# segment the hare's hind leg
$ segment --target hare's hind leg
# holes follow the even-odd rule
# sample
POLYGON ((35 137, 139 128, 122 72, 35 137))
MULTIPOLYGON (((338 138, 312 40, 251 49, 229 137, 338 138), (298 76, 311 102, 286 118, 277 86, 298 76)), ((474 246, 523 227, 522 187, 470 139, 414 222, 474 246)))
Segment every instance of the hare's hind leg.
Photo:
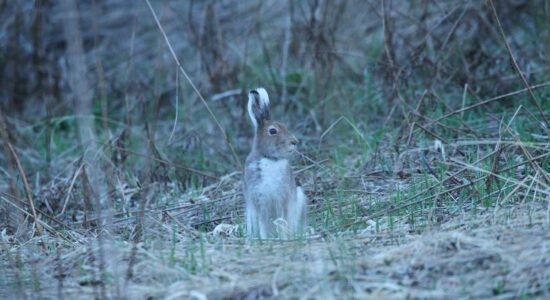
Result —
POLYGON ((267 221, 262 219, 263 220, 259 220, 258 224, 259 230, 259 235, 260 239, 266 239, 269 237, 270 233, 270 225, 267 221))
POLYGON ((270 207, 267 206, 263 203, 254 203, 254 201, 247 201, 246 206, 246 228, 247 232, 246 234, 248 238, 255 238, 266 239, 272 237, 273 227, 271 223, 270 207))
POLYGON ((302 187, 298 186, 296 189, 296 196, 295 201, 289 202, 288 222, 290 233, 290 235, 296 237, 304 234, 307 223, 306 218, 307 218, 306 211, 306 197, 303 191, 302 187))
POLYGON ((296 190, 297 194, 297 212, 299 216, 296 226, 296 233, 300 235, 304 235, 306 233, 307 223, 307 199, 305 194, 301 186, 298 186, 296 190))
POLYGON ((249 201, 247 201, 246 208, 246 236, 249 238, 254 238, 258 237, 259 229, 258 211, 257 210, 254 205, 254 204, 249 201))

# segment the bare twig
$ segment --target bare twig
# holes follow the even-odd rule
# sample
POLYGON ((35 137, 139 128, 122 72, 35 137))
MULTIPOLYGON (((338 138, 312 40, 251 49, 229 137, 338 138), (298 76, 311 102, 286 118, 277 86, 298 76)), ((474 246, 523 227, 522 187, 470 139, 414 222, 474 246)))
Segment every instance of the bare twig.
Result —
MULTIPOLYGON (((462 166, 474 171, 487 174, 498 178, 506 182, 514 183, 514 184, 523 186, 524 187, 528 187, 527 185, 517 180, 501 175, 493 173, 489 170, 484 169, 465 162, 460 161, 453 158, 450 158, 451 162, 450 165, 462 166)), ((546 188, 542 188, 544 189, 533 189, 538 192, 539 192, 548 196, 550 196, 550 189, 546 188)), ((529 159, 529 163, 533 160, 529 159)), ((549 200, 550 202, 550 197, 549 200)))
POLYGON ((213 102, 222 100, 222 99, 226 98, 240 95, 242 93, 242 89, 238 88, 240 89, 235 89, 224 91, 224 92, 213 95, 212 96, 210 100, 213 102))
POLYGON ((294 173, 297 174, 301 173, 305 171, 314 167, 320 167, 320 164, 324 163, 330 160, 328 159, 324 159, 318 162, 314 162, 316 161, 311 160, 313 163, 307 166, 295 171, 294 173))
POLYGON ((494 16, 502 39, 508 52, 511 61, 513 65, 519 76, 529 92, 530 98, 539 111, 542 118, 546 124, 546 128, 550 128, 550 123, 546 117, 542 108, 538 102, 531 87, 525 77, 521 71, 513 54, 510 46, 506 39, 506 36, 503 29, 498 16, 496 9, 492 0, 488 0, 492 10, 494 16))
POLYGON ((242 169, 242 165, 238 156, 225 131, 210 108, 207 102, 202 95, 191 79, 185 71, 182 66, 174 51, 170 41, 167 36, 149 0, 145 0, 152 15, 159 29, 162 34, 169 49, 174 60, 178 66, 181 72, 186 78, 190 85, 204 105, 210 115, 219 129, 227 143, 237 164, 240 169, 242 169))
POLYGON ((426 126, 434 125, 433 124, 439 121, 455 115, 478 107, 489 103, 507 98, 513 96, 523 93, 527 91, 544 87, 550 86, 550 82, 530 86, 528 90, 527 88, 519 90, 487 99, 477 103, 454 111, 446 114, 434 120, 426 126))
MULTIPOLYGON (((71 241, 71 238, 63 234, 62 232, 58 231, 49 225, 45 222, 39 219, 35 219, 37 224, 38 223, 53 235, 58 236, 65 240, 69 242, 71 241)), ((4 200, 7 203, 23 213, 24 214, 31 217, 32 218, 33 216, 24 209, 23 209, 5 197, 0 195, 0 199, 4 200)))
POLYGON ((33 200, 31 191, 28 182, 26 175, 23 169, 19 159, 17 155, 10 142, 6 140, 6 143, 16 163, 17 168, 20 175, 23 181, 23 183, 25 191, 29 204, 31 208, 32 216, 35 221, 35 226, 39 235, 41 235, 41 229, 39 224, 38 219, 33 200))
POLYGON ((519 146, 524 155, 530 163, 534 170, 541 173, 546 182, 550 184, 550 178, 548 174, 534 161, 532 156, 530 153, 521 142, 517 136, 511 131, 509 127, 506 127, 506 129, 512 136, 519 146))
POLYGON ((84 165, 82 162, 81 164, 74 174, 68 189, 66 193, 68 193, 67 194, 65 198, 63 206, 61 212, 55 217, 60 217, 64 214, 70 198, 72 190, 75 184, 76 180, 79 176, 84 165))
POLYGON ((344 116, 340 116, 337 120, 332 123, 321 135, 319 139, 319 145, 318 147, 320 148, 324 138, 338 123, 343 120, 344 121, 352 127, 356 133, 361 139, 362 141, 366 141, 365 137, 363 135, 359 129, 346 117, 344 116))
POLYGON ((178 117, 179 103, 179 98, 178 100, 179 92, 179 74, 180 73, 176 72, 176 85, 175 83, 176 89, 176 93, 175 100, 176 104, 175 109, 175 115, 174 119, 173 128, 170 135, 168 142, 170 144, 171 144, 173 136, 176 130, 178 117))
MULTIPOLYGON (((431 131, 421 125, 417 123, 415 123, 416 126, 423 130, 427 133, 435 138, 435 139, 440 140, 446 144, 450 144, 449 143, 447 140, 431 131)), ((463 156, 465 156, 465 154, 461 151, 458 149, 457 148, 457 152, 463 156)))
POLYGON ((131 154, 149 159, 150 159, 159 163, 188 171, 202 176, 211 178, 215 179, 219 178, 214 175, 209 174, 203 171, 202 171, 185 166, 181 165, 177 165, 162 159, 157 158, 148 156, 148 155, 136 152, 133 151, 128 149, 115 146, 114 147, 114 148, 127 152, 131 154))
MULTIPOLYGON (((9 200, 14 201, 21 205, 25 206, 29 204, 24 200, 20 199, 15 195, 3 192, 0 192, 0 195, 4 197, 9 200)), ((60 226, 64 226, 64 223, 63 223, 56 218, 39 209, 35 207, 37 213, 45 217, 54 222, 60 226)))

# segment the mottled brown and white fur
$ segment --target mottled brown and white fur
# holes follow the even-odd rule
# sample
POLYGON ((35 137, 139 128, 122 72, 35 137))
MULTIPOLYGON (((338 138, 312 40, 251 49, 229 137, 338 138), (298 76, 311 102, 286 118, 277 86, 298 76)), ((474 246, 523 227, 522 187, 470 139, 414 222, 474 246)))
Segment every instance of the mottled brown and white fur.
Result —
POLYGON ((246 202, 246 222, 247 236, 251 238, 294 238, 303 234, 306 226, 306 198, 301 186, 297 185, 289 160, 295 152, 298 141, 287 129, 284 125, 270 119, 269 106, 269 98, 265 89, 258 88, 249 92, 248 112, 255 130, 252 149, 246 160, 244 174, 244 194, 246 202))

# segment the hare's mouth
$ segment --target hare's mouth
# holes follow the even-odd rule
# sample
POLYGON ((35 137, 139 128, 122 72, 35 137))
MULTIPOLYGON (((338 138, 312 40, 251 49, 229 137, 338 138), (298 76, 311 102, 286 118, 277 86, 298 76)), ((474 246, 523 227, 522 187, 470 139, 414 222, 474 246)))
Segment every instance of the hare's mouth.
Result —
POLYGON ((294 145, 290 145, 287 150, 289 154, 293 154, 297 152, 297 147, 294 145))

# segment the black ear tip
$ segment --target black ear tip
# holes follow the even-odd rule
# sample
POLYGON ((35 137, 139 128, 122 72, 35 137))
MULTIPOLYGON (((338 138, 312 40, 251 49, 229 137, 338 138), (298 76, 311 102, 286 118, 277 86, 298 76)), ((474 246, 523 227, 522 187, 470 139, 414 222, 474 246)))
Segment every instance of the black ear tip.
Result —
POLYGON ((259 95, 259 93, 255 90, 250 90, 249 93, 252 94, 259 95))

